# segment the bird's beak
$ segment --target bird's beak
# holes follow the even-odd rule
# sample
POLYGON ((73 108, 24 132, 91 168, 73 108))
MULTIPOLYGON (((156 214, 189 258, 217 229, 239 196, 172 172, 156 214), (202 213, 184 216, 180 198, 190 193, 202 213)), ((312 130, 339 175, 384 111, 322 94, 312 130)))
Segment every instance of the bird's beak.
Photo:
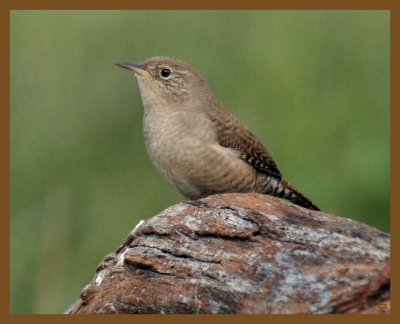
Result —
POLYGON ((133 63, 127 62, 116 62, 115 65, 131 70, 137 74, 139 74, 145 76, 150 76, 149 72, 148 72, 142 68, 140 64, 133 63))

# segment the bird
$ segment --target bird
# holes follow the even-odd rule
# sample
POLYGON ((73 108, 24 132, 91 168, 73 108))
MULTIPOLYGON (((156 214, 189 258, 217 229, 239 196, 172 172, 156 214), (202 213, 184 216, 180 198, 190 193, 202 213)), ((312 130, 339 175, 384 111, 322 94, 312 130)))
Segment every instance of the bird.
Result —
POLYGON ((202 76, 186 62, 170 57, 160 56, 147 59, 140 63, 134 63, 122 61, 113 64, 133 72, 137 80, 143 107, 143 132, 145 145, 151 160, 157 169, 175 189, 188 199, 195 200, 215 194, 256 192, 285 199, 299 206, 312 210, 320 210, 314 203, 284 179, 275 162, 260 140, 230 112, 219 101, 202 76))

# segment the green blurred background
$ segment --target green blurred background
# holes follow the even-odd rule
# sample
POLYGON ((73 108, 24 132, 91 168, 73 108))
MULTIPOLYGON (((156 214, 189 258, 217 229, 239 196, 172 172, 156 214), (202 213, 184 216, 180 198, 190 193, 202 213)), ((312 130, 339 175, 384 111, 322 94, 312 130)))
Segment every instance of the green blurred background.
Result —
POLYGON ((205 78, 224 105, 258 136, 272 154, 285 178, 312 199, 322 210, 366 223, 389 232, 390 194, 389 80, 390 11, 11 11, 11 281, 10 312, 15 313, 55 313, 64 311, 93 277, 95 268, 105 255, 117 248, 140 219, 146 219, 185 199, 169 186, 152 165, 145 150, 142 133, 142 108, 135 78, 127 71, 115 66, 113 62, 124 60, 139 62, 150 57, 164 55, 179 58, 194 66, 205 78))

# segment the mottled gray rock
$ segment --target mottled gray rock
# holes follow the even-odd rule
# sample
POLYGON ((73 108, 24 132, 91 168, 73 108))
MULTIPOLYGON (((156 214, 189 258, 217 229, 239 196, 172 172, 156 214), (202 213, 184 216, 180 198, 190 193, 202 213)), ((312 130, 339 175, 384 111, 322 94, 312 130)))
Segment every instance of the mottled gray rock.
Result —
POLYGON ((109 254, 98 267, 95 277, 84 289, 80 297, 69 309, 67 313, 379 313, 382 303, 389 305, 390 269, 390 236, 366 225, 322 212, 312 211, 269 196, 258 194, 225 194, 212 196, 196 201, 191 201, 172 206, 153 218, 138 224, 121 247, 114 253, 109 254))

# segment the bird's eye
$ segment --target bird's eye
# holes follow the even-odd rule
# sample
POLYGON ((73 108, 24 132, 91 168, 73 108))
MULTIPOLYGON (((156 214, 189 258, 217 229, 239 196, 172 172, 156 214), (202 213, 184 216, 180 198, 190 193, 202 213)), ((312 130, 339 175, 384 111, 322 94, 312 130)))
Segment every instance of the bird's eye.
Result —
POLYGON ((170 69, 166 68, 165 68, 161 70, 160 74, 163 79, 168 79, 171 75, 172 73, 170 69))

